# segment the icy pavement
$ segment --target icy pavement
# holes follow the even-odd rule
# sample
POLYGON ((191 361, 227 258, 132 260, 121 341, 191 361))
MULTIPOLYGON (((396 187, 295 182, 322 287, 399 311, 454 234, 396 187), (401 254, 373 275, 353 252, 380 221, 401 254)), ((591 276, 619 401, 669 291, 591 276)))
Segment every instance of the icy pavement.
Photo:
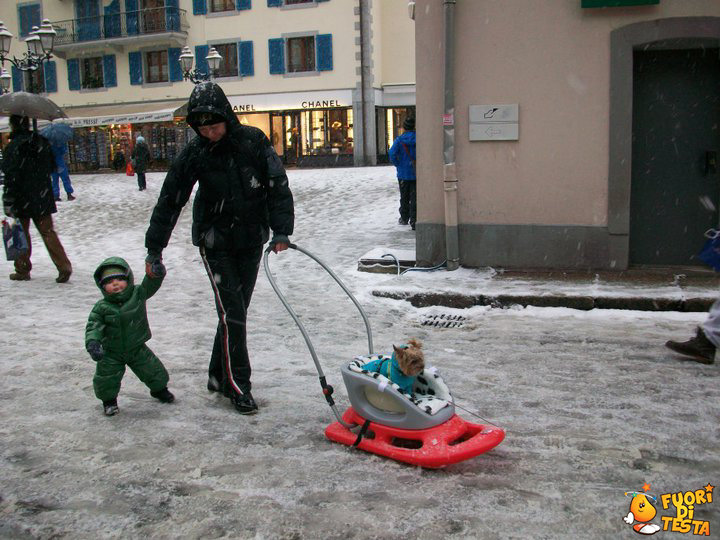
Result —
MULTIPOLYGON (((75 269, 69 285, 56 285, 56 273, 34 229, 33 280, 21 283, 0 279, 4 338, 0 344, 0 536, 10 538, 224 538, 256 539, 375 538, 633 538, 635 534, 624 521, 631 499, 623 494, 649 484, 654 495, 720 484, 718 368, 681 361, 662 346, 666 339, 687 339, 704 314, 546 308, 413 308, 409 303, 372 296, 375 289, 475 290, 490 270, 389 275, 357 272, 358 257, 381 245, 400 250, 413 249, 413 232, 396 224, 397 186, 391 167, 290 171, 298 224, 292 240, 317 255, 337 273, 364 306, 372 324, 376 352, 384 352, 413 335, 424 341, 428 362, 438 367, 460 405, 507 430, 506 441, 489 453, 442 470, 423 470, 327 442, 322 431, 334 419, 321 394, 312 360, 299 331, 275 295, 261 269, 248 323, 254 390, 261 412, 252 418, 235 414, 228 401, 206 391, 206 368, 216 324, 212 295, 196 250, 190 243, 190 205, 182 215, 164 256, 169 272, 163 288, 147 303, 153 336, 149 344, 169 369, 175 404, 159 405, 129 371, 119 397, 120 415, 106 419, 92 391, 93 363, 83 348, 84 324, 99 293, 91 278, 96 265, 111 254, 125 257, 138 275, 142 272, 144 232, 164 175, 148 174, 148 191, 138 192, 134 179, 121 175, 74 176, 77 201, 60 203, 56 226, 75 269), (422 323, 443 316, 464 317, 459 327, 443 328, 422 323)), ((315 262, 293 250, 268 258, 275 278, 309 331, 341 410, 348 404, 338 367, 368 349, 363 325, 351 302, 315 262)), ((720 523, 719 502, 695 507, 694 520, 710 521, 711 537, 720 523)), ((657 524, 675 510, 658 507, 657 524)), ((515 283, 519 292, 532 292, 532 285, 515 283)), ((472 422, 472 413, 457 411, 472 422)))

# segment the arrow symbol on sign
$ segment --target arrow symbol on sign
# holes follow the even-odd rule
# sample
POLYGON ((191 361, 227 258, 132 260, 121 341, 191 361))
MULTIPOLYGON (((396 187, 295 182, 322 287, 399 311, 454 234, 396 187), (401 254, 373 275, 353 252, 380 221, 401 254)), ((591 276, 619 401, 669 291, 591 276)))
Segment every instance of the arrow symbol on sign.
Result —
POLYGON ((484 113, 484 118, 492 118, 494 115, 499 109, 500 108, 495 107, 490 109, 484 113))
POLYGON ((500 135, 502 132, 502 131, 498 129, 494 129, 491 127, 490 127, 485 131, 486 135, 487 135, 491 137, 496 135, 500 135))

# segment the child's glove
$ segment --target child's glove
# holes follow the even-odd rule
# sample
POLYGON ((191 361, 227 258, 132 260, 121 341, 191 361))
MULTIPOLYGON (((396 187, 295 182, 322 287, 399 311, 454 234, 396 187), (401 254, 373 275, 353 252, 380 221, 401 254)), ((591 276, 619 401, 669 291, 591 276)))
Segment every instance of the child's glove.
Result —
POLYGON ((92 340, 87 343, 86 348, 87 351, 90 355, 93 360, 97 362, 103 358, 104 354, 104 350, 102 344, 98 341, 92 340))
POLYGON ((167 272, 165 267, 161 259, 156 259, 151 265, 151 270, 154 275, 158 278, 163 278, 167 272))

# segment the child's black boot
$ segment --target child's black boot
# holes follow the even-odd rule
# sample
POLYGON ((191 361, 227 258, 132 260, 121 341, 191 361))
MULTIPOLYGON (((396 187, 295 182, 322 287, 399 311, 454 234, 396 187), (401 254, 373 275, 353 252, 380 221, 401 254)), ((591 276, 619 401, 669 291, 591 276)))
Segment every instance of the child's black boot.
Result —
POLYGON ((164 403, 172 403, 175 398, 173 394, 166 387, 160 390, 150 392, 151 396, 155 398, 164 403))
POLYGON ((103 401, 103 406, 105 416, 112 416, 118 413, 119 409, 117 403, 117 398, 112 399, 103 401))
POLYGON ((240 393, 238 393, 233 391, 230 399, 236 410, 241 414, 247 415, 256 413, 258 411, 258 407, 251 393, 249 388, 240 393))

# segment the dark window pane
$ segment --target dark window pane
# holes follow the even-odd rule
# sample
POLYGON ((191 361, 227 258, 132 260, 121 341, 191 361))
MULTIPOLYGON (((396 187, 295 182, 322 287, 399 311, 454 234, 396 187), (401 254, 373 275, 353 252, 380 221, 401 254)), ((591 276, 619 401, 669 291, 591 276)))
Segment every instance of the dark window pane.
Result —
POLYGON ((167 82, 168 80, 168 69, 167 50, 157 51, 147 52, 146 55, 147 77, 146 78, 148 83, 167 82))
POLYGON ((226 44, 218 44, 214 45, 218 53, 223 57, 218 71, 218 77, 231 77, 238 76, 237 43, 228 43, 226 44))
POLYGON ((308 37, 288 38, 287 42, 288 54, 288 71, 291 72, 315 71, 315 40, 313 36, 306 36, 308 37))
POLYGON ((235 11, 235 0, 210 0, 210 12, 216 12, 235 11))
POLYGON ((104 86, 103 69, 102 57, 81 59, 81 85, 83 89, 101 88, 104 86))

